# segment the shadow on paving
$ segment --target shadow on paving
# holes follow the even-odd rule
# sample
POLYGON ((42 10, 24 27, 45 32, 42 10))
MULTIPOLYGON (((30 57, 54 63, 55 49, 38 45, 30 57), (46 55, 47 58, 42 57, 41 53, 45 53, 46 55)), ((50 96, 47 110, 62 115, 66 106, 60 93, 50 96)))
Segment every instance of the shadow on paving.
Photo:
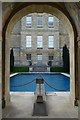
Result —
POLYGON ((33 112, 33 116, 48 116, 48 114, 46 108, 46 102, 40 103, 35 102, 34 105, 33 112))

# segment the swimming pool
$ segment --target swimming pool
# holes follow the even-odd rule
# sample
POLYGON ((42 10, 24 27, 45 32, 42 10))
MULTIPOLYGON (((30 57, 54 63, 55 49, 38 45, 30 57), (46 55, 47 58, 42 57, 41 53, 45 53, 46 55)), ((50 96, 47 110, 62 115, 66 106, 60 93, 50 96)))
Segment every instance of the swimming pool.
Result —
POLYGON ((40 75, 44 80, 44 84, 46 93, 47 92, 59 92, 61 91, 66 92, 70 91, 70 78, 65 76, 61 74, 56 74, 42 73, 41 74, 35 73, 30 73, 28 74, 19 74, 10 78, 10 91, 13 92, 11 91, 16 92, 32 92, 36 91, 36 77, 37 79, 40 75))

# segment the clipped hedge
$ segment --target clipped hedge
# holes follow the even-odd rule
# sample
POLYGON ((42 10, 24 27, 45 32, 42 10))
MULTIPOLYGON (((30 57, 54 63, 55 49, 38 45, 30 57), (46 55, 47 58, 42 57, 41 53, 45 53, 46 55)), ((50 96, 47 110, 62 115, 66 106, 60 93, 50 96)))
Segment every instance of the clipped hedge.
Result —
POLYGON ((12 72, 12 73, 21 72, 29 72, 29 67, 27 66, 16 66, 16 68, 15 66, 12 72))
POLYGON ((50 72, 64 72, 64 68, 62 67, 57 66, 53 66, 50 68, 50 72))

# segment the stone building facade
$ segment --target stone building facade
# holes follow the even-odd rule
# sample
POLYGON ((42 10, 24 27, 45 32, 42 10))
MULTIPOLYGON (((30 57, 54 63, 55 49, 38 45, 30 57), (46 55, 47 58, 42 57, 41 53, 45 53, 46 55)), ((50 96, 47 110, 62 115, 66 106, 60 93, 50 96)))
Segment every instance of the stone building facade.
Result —
POLYGON ((69 49, 69 37, 66 29, 61 21, 56 17, 51 15, 52 14, 42 13, 33 13, 24 17, 15 25, 13 30, 12 33, 10 44, 10 48, 13 48, 14 51, 15 65, 19 66, 26 66, 31 64, 32 65, 49 65, 58 66, 62 66, 63 62, 62 61, 62 49, 65 43, 69 49), (15 41, 15 42, 12 41, 16 40, 15 41))

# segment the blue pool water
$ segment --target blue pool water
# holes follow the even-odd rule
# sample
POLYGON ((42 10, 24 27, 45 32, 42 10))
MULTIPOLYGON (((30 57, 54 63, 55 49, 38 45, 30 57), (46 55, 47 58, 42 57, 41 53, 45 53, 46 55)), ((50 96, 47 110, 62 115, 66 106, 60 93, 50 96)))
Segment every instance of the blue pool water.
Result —
POLYGON ((40 76, 43 77, 43 78, 45 82, 44 81, 45 91, 48 92, 59 92, 63 91, 67 92, 65 91, 70 91, 70 78, 65 76, 61 74, 46 74, 48 73, 39 74, 35 73, 37 74, 33 73, 35 74, 31 73, 33 74, 19 74, 15 76, 10 78, 10 91, 21 92, 32 92, 36 91, 36 78, 40 76))

